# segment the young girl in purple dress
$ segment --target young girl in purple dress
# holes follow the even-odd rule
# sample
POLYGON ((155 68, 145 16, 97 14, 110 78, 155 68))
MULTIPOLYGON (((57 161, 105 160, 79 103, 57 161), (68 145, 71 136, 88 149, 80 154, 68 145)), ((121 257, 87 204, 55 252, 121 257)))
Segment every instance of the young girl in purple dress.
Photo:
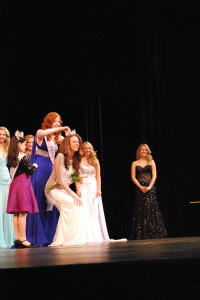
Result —
POLYGON ((28 248, 35 247, 35 245, 26 240, 26 218, 28 213, 38 213, 38 208, 36 200, 30 179, 30 175, 34 173, 37 167, 37 164, 30 165, 29 156, 24 153, 25 152, 26 142, 23 136, 23 132, 16 131, 15 135, 12 137, 8 153, 8 160, 7 164, 9 168, 12 181, 11 182, 9 191, 7 208, 6 212, 13 215, 13 221, 16 238, 14 243, 16 248, 28 248))

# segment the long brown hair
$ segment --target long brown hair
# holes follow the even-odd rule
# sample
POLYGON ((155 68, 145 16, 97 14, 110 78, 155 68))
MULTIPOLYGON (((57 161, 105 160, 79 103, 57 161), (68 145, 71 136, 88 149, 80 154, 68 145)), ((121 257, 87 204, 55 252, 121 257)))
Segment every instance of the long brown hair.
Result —
POLYGON ((10 134, 7 128, 3 126, 0 126, 0 130, 4 131, 4 132, 6 135, 6 140, 4 142, 4 149, 7 154, 10 143, 10 134))
MULTIPOLYGON (((61 126, 63 122, 60 115, 56 112, 51 112, 49 113, 45 116, 41 125, 41 127, 43 130, 47 129, 52 128, 52 125, 57 117, 60 119, 60 124, 61 126)), ((60 136, 61 136, 61 132, 56 132, 55 135, 55 141, 57 142, 60 136)), ((51 137, 47 136, 47 140, 50 140, 50 138, 51 137)))
POLYGON ((69 157, 70 139, 74 136, 78 137, 79 141, 79 150, 76 152, 74 154, 72 165, 75 170, 78 170, 80 166, 81 157, 82 157, 80 153, 80 149, 82 145, 82 138, 77 134, 71 134, 73 135, 66 136, 62 141, 59 148, 58 153, 60 153, 64 154, 65 160, 64 159, 64 164, 66 169, 69 169, 70 161, 69 157))
POLYGON ((22 143, 26 140, 25 139, 24 137, 20 137, 18 138, 14 135, 11 139, 9 149, 8 151, 7 164, 9 167, 16 167, 18 163, 19 162, 18 157, 20 151, 19 150, 18 144, 21 143, 22 143))
POLYGON ((148 164, 150 164, 153 159, 152 154, 151 156, 151 151, 148 145, 146 144, 140 144, 136 152, 136 158, 137 160, 140 159, 140 150, 142 146, 145 146, 147 151, 146 159, 148 164))

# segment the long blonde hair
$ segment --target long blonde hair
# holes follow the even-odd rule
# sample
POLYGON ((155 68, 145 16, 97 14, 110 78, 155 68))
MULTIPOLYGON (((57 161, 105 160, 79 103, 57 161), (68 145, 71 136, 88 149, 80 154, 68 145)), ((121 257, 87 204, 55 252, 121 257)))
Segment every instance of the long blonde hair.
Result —
POLYGON ((27 144, 29 140, 29 139, 33 138, 33 142, 34 140, 34 135, 30 134, 24 136, 26 143, 26 145, 25 152, 28 153, 27 144))
POLYGON ((4 149, 7 154, 8 152, 8 151, 10 144, 10 134, 7 128, 3 126, 0 126, 0 130, 4 131, 6 135, 6 140, 4 142, 4 149))
POLYGON ((94 148, 93 146, 90 142, 86 141, 82 144, 82 146, 80 150, 81 155, 84 156, 84 147, 85 145, 89 145, 91 148, 91 153, 89 157, 87 159, 88 163, 95 167, 96 169, 97 165, 97 155, 95 151, 94 152, 94 148))
POLYGON ((146 144, 140 144, 136 152, 136 160, 140 159, 140 150, 142 146, 145 146, 147 151, 146 159, 148 164, 150 164, 152 162, 153 158, 151 154, 151 151, 148 145, 146 144))

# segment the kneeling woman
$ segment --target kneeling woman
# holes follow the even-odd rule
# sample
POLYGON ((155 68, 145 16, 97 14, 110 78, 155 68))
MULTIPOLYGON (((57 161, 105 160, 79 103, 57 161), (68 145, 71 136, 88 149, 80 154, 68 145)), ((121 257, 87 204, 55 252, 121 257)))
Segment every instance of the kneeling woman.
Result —
POLYGON ((72 182, 71 175, 79 170, 81 156, 79 153, 79 149, 82 144, 82 138, 77 134, 72 134, 64 138, 60 146, 58 153, 56 157, 51 175, 46 185, 45 192, 49 204, 48 209, 51 210, 54 204, 58 210, 60 214, 56 231, 53 241, 49 246, 65 246, 69 245, 86 244, 86 238, 83 212, 81 199, 78 196, 69 186, 72 182))

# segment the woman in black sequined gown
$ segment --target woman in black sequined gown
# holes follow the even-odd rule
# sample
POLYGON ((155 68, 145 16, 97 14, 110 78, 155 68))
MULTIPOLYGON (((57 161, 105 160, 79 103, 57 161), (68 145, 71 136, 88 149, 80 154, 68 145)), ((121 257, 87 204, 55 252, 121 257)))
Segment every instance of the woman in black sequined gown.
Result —
POLYGON ((155 182, 157 175, 156 169, 156 165, 151 155, 151 151, 147 144, 141 144, 138 148, 136 154, 136 161, 133 162, 131 168, 131 176, 132 180, 136 186, 136 200, 134 208, 133 225, 131 234, 130 239, 148 239, 167 238, 167 231, 166 231, 163 219, 156 197, 156 191, 155 182))

